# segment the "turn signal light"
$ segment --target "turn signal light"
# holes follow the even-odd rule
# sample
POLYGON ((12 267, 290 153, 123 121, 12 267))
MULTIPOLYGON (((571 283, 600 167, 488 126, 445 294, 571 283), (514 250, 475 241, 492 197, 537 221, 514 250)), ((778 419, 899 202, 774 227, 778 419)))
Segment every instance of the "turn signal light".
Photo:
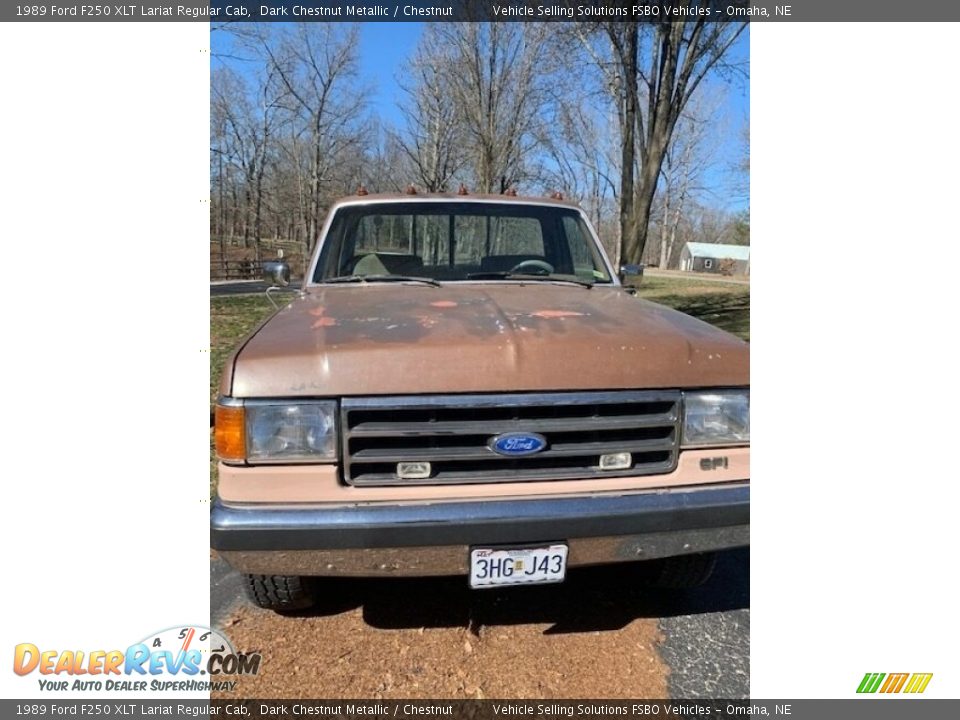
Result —
POLYGON ((226 462, 244 462, 246 453, 245 420, 244 408, 217 405, 215 409, 215 443, 216 453, 219 459, 226 462))

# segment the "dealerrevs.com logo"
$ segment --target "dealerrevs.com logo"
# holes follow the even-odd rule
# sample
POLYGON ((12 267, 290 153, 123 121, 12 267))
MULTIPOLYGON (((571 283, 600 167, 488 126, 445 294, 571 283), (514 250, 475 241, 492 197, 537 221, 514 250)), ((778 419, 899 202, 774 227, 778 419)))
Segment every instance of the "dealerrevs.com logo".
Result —
POLYGON ((70 650, 42 649, 31 643, 21 643, 15 646, 13 669, 17 675, 28 676, 36 673, 40 689, 46 691, 233 691, 238 683, 228 676, 257 675, 262 657, 259 653, 241 653, 236 651, 224 634, 204 626, 188 625, 168 628, 151 634, 121 650, 70 650))
POLYGON ((923 693, 933 676, 932 673, 868 673, 864 675, 856 691, 859 694, 871 694, 875 693, 888 694, 904 693, 909 694, 916 694, 923 693))

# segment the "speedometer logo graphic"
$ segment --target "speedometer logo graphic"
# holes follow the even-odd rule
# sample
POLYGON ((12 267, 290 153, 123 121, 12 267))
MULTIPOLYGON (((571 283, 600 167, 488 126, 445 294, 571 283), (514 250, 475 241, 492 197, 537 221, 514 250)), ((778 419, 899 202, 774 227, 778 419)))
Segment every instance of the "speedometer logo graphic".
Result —
POLYGON ((230 640, 218 630, 202 625, 182 625, 169 627, 146 636, 140 642, 148 647, 152 653, 165 652, 170 653, 173 667, 181 666, 188 657, 198 657, 192 652, 198 652, 200 660, 195 663, 200 668, 199 675, 224 673, 223 663, 226 658, 238 656, 230 640))

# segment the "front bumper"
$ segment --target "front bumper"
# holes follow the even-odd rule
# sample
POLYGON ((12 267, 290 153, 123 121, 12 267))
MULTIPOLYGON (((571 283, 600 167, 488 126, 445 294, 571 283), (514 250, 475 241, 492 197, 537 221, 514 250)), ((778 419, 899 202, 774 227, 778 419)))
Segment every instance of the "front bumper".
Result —
POLYGON ((286 575, 415 576, 468 574, 469 547, 484 546, 568 543, 568 567, 650 559, 738 547, 749 545, 749 481, 614 495, 425 503, 324 506, 226 505, 217 499, 211 514, 211 544, 228 563, 245 573, 286 575))

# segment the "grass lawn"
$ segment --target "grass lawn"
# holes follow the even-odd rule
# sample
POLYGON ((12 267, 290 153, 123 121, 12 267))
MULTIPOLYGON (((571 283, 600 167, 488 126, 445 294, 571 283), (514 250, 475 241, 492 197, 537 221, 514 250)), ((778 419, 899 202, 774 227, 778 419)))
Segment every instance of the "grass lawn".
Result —
POLYGON ((694 279, 646 276, 643 280, 639 293, 641 297, 673 308, 702 320, 749 341, 750 285, 694 279))
MULTIPOLYGON (((210 360, 211 364, 210 381, 210 402, 212 407, 218 396, 221 372, 228 357, 250 331, 275 310, 263 292, 255 295, 246 295, 210 297, 210 360)), ((276 298, 279 305, 283 298, 276 298)))
MULTIPOLYGON (((734 284, 685 278, 645 277, 639 295, 649 300, 669 306, 703 320, 749 341, 749 285, 734 284)), ((231 352, 253 328, 275 310, 264 293, 253 295, 210 297, 211 352, 210 393, 211 412, 217 397, 222 368, 231 352)), ((211 496, 216 484, 216 466, 213 456, 213 435, 211 429, 211 496)), ((283 302, 282 296, 276 300, 283 302)))

